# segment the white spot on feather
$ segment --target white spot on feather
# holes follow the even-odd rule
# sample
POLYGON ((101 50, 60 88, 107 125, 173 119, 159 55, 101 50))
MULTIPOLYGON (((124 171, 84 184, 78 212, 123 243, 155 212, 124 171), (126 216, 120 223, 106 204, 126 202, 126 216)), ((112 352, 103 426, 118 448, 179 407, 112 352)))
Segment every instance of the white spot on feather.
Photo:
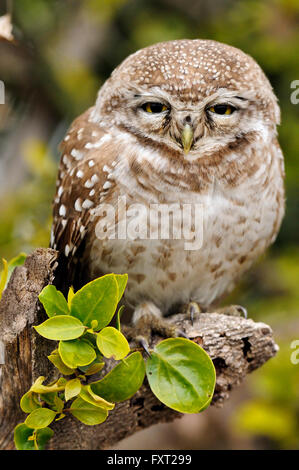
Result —
POLYGON ((89 142, 85 145, 86 150, 87 149, 100 148, 102 144, 106 142, 111 140, 111 138, 112 138, 110 134, 106 134, 96 142, 93 143, 89 142))
POLYGON ((82 208, 87 209, 91 208, 94 204, 91 200, 88 199, 84 200, 84 201, 82 205, 82 208))
POLYGON ((94 182, 90 179, 88 180, 84 183, 84 187, 87 188, 92 188, 94 186, 94 182))
POLYGON ((59 215, 63 217, 65 217, 66 213, 66 207, 63 205, 61 205, 59 209, 59 215))
POLYGON ((103 186, 103 189, 109 189, 112 185, 112 183, 108 181, 106 181, 103 186))
POLYGON ((95 174, 91 177, 91 180, 95 183, 97 183, 99 180, 98 176, 95 174))
POLYGON ((79 212, 82 211, 81 199, 79 198, 77 199, 76 200, 74 206, 75 210, 79 212))
POLYGON ((76 149, 72 149, 71 154, 76 160, 78 160, 82 159, 84 155, 83 156, 83 152, 76 149))

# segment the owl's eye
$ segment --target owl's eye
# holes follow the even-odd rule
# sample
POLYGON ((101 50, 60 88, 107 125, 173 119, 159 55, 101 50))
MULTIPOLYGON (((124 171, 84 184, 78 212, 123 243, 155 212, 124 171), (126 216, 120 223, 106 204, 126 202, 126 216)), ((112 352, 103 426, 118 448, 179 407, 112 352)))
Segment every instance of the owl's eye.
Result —
POLYGON ((229 115, 233 113, 236 109, 236 108, 230 105, 226 104, 218 104, 208 108, 209 111, 216 114, 223 115, 229 115))
POLYGON ((142 109, 148 113, 160 113, 166 111, 168 108, 165 104, 157 102, 148 102, 142 105, 142 109))

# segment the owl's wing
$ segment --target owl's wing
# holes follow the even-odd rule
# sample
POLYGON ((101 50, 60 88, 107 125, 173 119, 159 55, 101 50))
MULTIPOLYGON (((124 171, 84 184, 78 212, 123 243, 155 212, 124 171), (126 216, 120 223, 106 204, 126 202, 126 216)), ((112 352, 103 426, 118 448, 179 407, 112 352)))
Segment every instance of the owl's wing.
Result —
POLYGON ((56 284, 63 289, 72 284, 76 270, 80 269, 80 250, 84 244, 86 236, 89 230, 94 210, 99 203, 101 194, 113 191, 113 182, 108 184, 109 189, 105 189, 105 181, 107 185, 107 167, 114 159, 113 145, 109 144, 109 135, 101 128, 90 120, 93 108, 90 109, 74 121, 61 145, 62 156, 59 168, 56 193, 53 206, 53 224, 51 234, 51 247, 59 251, 58 269, 56 276, 56 284))

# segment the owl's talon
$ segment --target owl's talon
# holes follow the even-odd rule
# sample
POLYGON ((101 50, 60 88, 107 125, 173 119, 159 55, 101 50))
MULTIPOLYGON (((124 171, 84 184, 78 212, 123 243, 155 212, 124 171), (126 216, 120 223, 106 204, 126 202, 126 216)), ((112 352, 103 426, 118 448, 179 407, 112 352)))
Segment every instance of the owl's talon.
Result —
POLYGON ((151 302, 144 302, 138 306, 133 315, 133 321, 134 327, 130 327, 130 336, 132 336, 132 332, 134 332, 134 340, 141 345, 148 356, 150 356, 150 351, 149 346, 152 334, 155 333, 164 338, 171 338, 182 337, 189 339, 185 332, 181 330, 164 318, 162 316, 162 312, 151 302))
POLYGON ((142 336, 140 335, 135 338, 136 342, 138 342, 148 356, 149 357, 151 357, 151 353, 150 353, 148 341, 142 336))
POLYGON ((249 318, 248 317, 248 313, 246 308, 242 306, 238 305, 239 306, 236 306, 240 313, 243 313, 245 319, 249 318))
POLYGON ((187 318, 190 318, 191 324, 193 327, 194 321, 195 316, 201 312, 201 310, 199 306, 196 302, 190 302, 187 307, 187 318))
POLYGON ((214 312, 230 316, 241 316, 243 315, 246 320, 248 317, 247 309, 242 306, 238 305, 229 305, 231 306, 222 307, 218 309, 214 310, 214 312))

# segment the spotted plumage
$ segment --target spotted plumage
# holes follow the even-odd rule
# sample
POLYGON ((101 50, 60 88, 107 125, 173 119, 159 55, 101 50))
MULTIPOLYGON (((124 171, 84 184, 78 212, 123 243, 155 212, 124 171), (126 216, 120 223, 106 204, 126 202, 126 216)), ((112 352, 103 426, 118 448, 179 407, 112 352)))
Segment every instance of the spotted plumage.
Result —
MULTIPOLYGON (((158 44, 139 51, 129 57, 115 70, 100 90, 95 105, 75 120, 61 146, 62 155, 54 204, 54 217, 51 245, 59 251, 64 259, 63 279, 76 285, 108 272, 129 273, 129 281, 125 296, 126 304, 134 308, 144 301, 153 302, 165 315, 175 304, 197 301, 202 308, 208 308, 232 290, 241 276, 275 239, 284 213, 283 158, 276 136, 276 127, 279 122, 279 108, 270 84, 258 64, 240 50, 214 41, 202 40, 183 40, 158 44), (139 204, 146 208, 156 204, 200 205, 202 212, 202 247, 196 250, 185 250, 184 239, 143 239, 137 236, 111 237, 114 227, 119 227, 127 216, 130 221, 132 204, 139 204), (116 219, 108 219, 105 205, 119 208, 116 219), (100 238, 99 233, 103 219, 108 220, 108 226, 100 238)), ((150 225, 146 216, 141 217, 141 224, 146 230, 159 231, 158 217, 150 225)))

